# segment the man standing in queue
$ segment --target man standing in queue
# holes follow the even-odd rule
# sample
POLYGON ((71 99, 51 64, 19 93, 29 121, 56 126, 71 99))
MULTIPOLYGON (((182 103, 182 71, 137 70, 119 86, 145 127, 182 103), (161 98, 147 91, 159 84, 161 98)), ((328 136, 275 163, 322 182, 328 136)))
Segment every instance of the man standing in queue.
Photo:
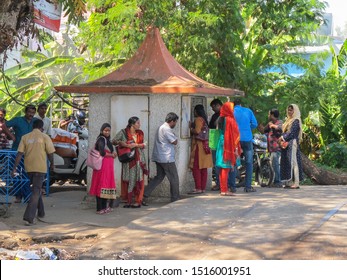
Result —
POLYGON ((171 112, 166 116, 165 123, 160 126, 156 134, 152 157, 152 161, 156 163, 157 174, 149 183, 144 192, 144 199, 141 205, 147 206, 147 200, 152 192, 163 180, 166 175, 170 183, 171 203, 179 199, 179 179, 177 169, 175 162, 175 147, 178 143, 178 139, 173 130, 179 118, 175 113, 171 112))

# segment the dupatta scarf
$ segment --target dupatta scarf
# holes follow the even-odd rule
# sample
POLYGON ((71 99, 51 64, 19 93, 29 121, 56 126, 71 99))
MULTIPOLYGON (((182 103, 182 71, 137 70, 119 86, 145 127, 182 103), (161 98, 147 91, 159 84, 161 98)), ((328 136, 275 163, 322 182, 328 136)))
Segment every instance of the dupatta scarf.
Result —
POLYGON ((282 126, 282 129, 284 133, 288 133, 291 129, 292 125, 295 120, 298 120, 300 125, 299 137, 299 141, 303 140, 302 139, 302 128, 301 113, 299 109, 298 105, 294 104, 290 104, 287 108, 287 118, 282 126), (288 112, 288 108, 291 106, 293 109, 293 113, 292 117, 289 117, 288 112))
POLYGON ((220 112, 220 116, 225 118, 224 136, 223 159, 226 162, 230 162, 234 166, 236 163, 236 159, 241 153, 240 139, 240 135, 237 123, 234 116, 234 103, 230 102, 225 102, 221 108, 220 112))
MULTIPOLYGON (((131 168, 135 166, 137 162, 139 162, 142 170, 143 170, 144 174, 148 175, 148 171, 145 162, 141 162, 140 153, 139 148, 135 148, 135 156, 134 160, 130 161, 129 164, 129 168, 131 168)), ((136 144, 142 144, 144 143, 144 134, 142 130, 136 130, 136 144)), ((132 143, 134 142, 134 138, 132 136, 130 132, 130 129, 127 127, 125 130, 127 139, 127 143, 132 143)), ((141 146, 142 149, 144 145, 141 146)))

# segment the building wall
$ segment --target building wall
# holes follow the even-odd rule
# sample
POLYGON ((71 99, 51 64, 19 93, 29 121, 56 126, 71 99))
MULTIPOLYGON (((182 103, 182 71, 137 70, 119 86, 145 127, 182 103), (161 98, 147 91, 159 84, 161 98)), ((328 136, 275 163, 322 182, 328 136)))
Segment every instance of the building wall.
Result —
MULTIPOLYGON (((188 167, 190 152, 190 139, 182 139, 180 129, 182 116, 181 105, 182 96, 179 94, 152 94, 149 99, 149 120, 148 131, 143 133, 148 133, 148 143, 149 167, 150 173, 149 178, 153 178, 156 174, 156 168, 155 163, 151 162, 150 158, 152 154, 154 140, 158 127, 164 123, 167 113, 172 112, 176 113, 180 118, 174 130, 179 140, 178 144, 176 147, 176 162, 180 183, 180 190, 181 194, 185 194, 188 191, 194 189, 194 182, 192 174, 188 167)), ((96 138, 99 133, 99 129, 104 122, 111 122, 111 97, 116 94, 112 93, 107 94, 90 94, 89 113, 89 146, 94 145, 96 138)), ((163 182, 158 186, 151 196, 152 199, 169 200, 170 196, 169 183, 166 177, 163 182)), ((91 182, 91 170, 88 168, 88 190, 91 182)), ((210 188, 211 184, 211 177, 210 175, 206 188, 210 188)), ((120 186, 117 186, 118 192, 120 194, 120 186)), ((114 130, 112 134, 113 136, 116 132, 114 130)), ((211 175, 211 170, 209 170, 209 174, 211 175)))
MULTIPOLYGON (((88 123, 89 135, 88 144, 91 148, 95 143, 96 139, 99 134, 100 128, 102 124, 106 122, 110 122, 111 115, 110 100, 110 94, 90 94, 89 99, 89 109, 88 116, 89 120, 88 123)), ((87 175, 87 179, 88 185, 87 189, 89 190, 90 187, 92 170, 88 167, 87 175)))

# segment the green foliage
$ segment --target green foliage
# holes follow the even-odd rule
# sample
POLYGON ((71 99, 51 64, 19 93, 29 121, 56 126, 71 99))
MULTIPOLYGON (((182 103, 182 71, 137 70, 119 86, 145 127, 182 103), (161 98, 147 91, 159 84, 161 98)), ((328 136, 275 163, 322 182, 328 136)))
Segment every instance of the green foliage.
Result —
POLYGON ((230 0, 175 1, 169 0, 124 0, 115 2, 107 0, 88 0, 88 6, 92 11, 88 21, 80 25, 82 31, 78 37, 78 42, 87 45, 93 56, 97 53, 110 56, 115 60, 122 58, 129 58, 135 51, 144 37, 148 26, 155 26, 159 28, 170 51, 180 63, 188 69, 204 79, 215 84, 244 90, 250 98, 257 98, 268 92, 272 87, 277 74, 267 74, 266 68, 288 62, 291 56, 285 52, 291 47, 302 43, 304 36, 308 36, 321 22, 323 4, 318 1, 279 1, 273 0, 262 2, 255 0, 240 1, 230 0))
POLYGON ((68 22, 71 23, 76 24, 82 21, 85 13, 86 13, 86 1, 84 0, 54 0, 61 3, 62 3, 63 7, 64 15, 68 17, 68 22))
POLYGON ((326 146, 321 152, 320 162, 328 166, 335 168, 341 168, 346 169, 347 167, 347 145, 339 142, 335 142, 326 146))
MULTIPOLYGON (((47 42, 44 47, 45 51, 40 53, 35 51, 25 50, 22 53, 22 58, 25 62, 8 69, 0 75, 0 106, 7 109, 7 118, 11 118, 23 114, 23 106, 30 104, 37 104, 44 101, 49 101, 53 96, 53 87, 58 85, 76 83, 84 81, 82 75, 83 65, 85 60, 77 54, 76 49, 69 38, 65 36, 64 45, 58 43, 47 37, 47 42)), ((56 107, 64 106, 61 101, 52 104, 56 107)), ((67 99, 71 99, 70 93, 63 96, 67 99)))

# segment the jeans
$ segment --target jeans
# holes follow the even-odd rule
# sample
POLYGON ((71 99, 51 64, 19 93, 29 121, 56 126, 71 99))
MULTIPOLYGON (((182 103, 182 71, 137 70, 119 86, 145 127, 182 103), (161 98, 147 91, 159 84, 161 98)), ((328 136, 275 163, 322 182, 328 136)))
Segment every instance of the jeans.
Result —
POLYGON ((270 160, 272 164, 272 169, 273 167, 275 177, 274 178, 274 184, 279 184, 281 183, 280 172, 280 163, 281 151, 276 151, 278 152, 271 152, 270 156, 270 160))
POLYGON ((29 171, 28 176, 32 185, 32 194, 29 201, 24 214, 23 219, 24 220, 30 223, 33 223, 37 210, 38 217, 44 217, 45 215, 44 207, 42 197, 42 187, 45 175, 45 173, 34 172, 30 172, 29 171))
POLYGON ((171 202, 173 202, 179 199, 179 179, 177 170, 175 162, 169 163, 164 163, 154 162, 156 163, 157 175, 150 181, 145 189, 144 193, 144 197, 149 197, 153 190, 164 180, 165 176, 168 178, 170 185, 171 202))
MULTIPOLYGON (((251 189, 250 188, 252 187, 253 165, 253 157, 254 153, 253 149, 253 145, 252 141, 240 141, 241 146, 245 159, 245 163, 244 161, 246 171, 245 172, 245 188, 251 189)), ((236 172, 238 171, 231 170, 229 176, 229 186, 234 190, 236 185, 235 181, 236 177, 236 172)), ((237 167, 233 168, 236 169, 236 168, 237 167)))

